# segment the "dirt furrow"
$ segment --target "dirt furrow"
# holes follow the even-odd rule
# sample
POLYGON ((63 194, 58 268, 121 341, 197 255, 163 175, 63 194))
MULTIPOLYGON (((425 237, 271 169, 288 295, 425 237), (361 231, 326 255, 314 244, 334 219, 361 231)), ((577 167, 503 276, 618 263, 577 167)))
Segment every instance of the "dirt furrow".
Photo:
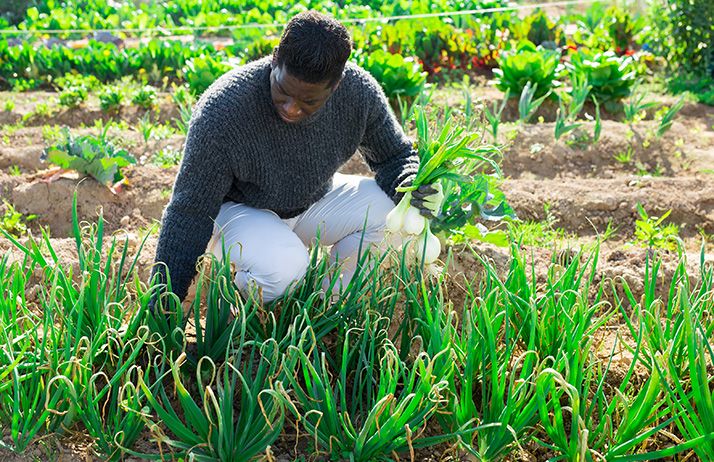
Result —
POLYGON ((701 231, 710 234, 714 233, 714 178, 709 175, 687 177, 667 178, 624 176, 612 179, 561 179, 531 180, 517 179, 504 181, 503 191, 520 218, 526 220, 545 220, 550 213, 556 220, 556 226, 581 235, 589 235, 604 231, 609 220, 625 234, 632 234, 638 217, 636 206, 639 202, 651 216, 660 216, 667 211, 672 210, 667 222, 679 224, 681 236, 692 236, 701 231))

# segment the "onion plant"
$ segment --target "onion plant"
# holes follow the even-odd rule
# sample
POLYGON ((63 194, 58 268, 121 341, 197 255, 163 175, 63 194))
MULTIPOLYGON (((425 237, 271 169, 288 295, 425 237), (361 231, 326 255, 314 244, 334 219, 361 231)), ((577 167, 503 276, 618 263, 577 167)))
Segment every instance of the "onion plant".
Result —
POLYGON ((661 287, 661 258, 657 256, 652 257, 648 256, 645 263, 644 288, 642 296, 638 301, 626 281, 622 281, 622 289, 625 297, 622 301, 615 290, 614 294, 630 334, 634 337, 642 336, 647 348, 644 349, 642 360, 648 369, 655 368, 655 356, 660 355, 667 358, 668 368, 676 371, 679 377, 687 366, 688 356, 687 350, 686 319, 687 314, 705 323, 701 325, 709 339, 714 332, 714 322, 711 315, 714 304, 712 297, 712 285, 711 270, 707 270, 702 249, 700 261, 700 287, 692 288, 684 254, 680 256, 680 260, 672 276, 671 282, 668 288, 661 287))
POLYGON ((166 444, 176 457, 185 457, 198 461, 249 461, 262 452, 277 439, 282 430, 284 418, 284 408, 274 387, 280 385, 272 383, 280 367, 278 344, 271 340, 261 343, 248 342, 245 338, 245 317, 233 328, 240 329, 237 342, 226 350, 225 362, 218 364, 207 356, 199 359, 196 369, 196 392, 190 391, 186 377, 182 375, 181 366, 186 360, 186 355, 182 353, 176 360, 169 360, 171 377, 177 400, 172 399, 163 382, 164 376, 157 374, 158 380, 150 385, 140 376, 138 384, 159 421, 150 423, 152 430, 160 444, 166 444), (181 409, 179 414, 173 404, 176 400, 181 409), (171 435, 164 433, 162 427, 166 428, 171 435))
POLYGON ((196 291, 192 305, 193 319, 196 334, 196 357, 189 358, 194 365, 198 358, 207 356, 215 360, 220 360, 233 340, 232 335, 236 333, 235 324, 241 321, 241 316, 235 316, 238 306, 246 317, 254 315, 256 310, 254 306, 257 301, 253 298, 247 298, 243 303, 234 282, 230 264, 225 256, 222 264, 212 254, 208 259, 209 265, 202 265, 198 273, 196 291), (201 322, 204 317, 206 322, 201 322))
POLYGON ((659 103, 654 101, 644 102, 644 100, 647 96, 647 93, 639 91, 641 82, 637 81, 634 86, 632 92, 623 107, 624 116, 624 120, 631 126, 642 118, 646 112, 659 106, 659 103))
MULTIPOLYGON (((691 449, 696 442, 702 442, 706 435, 696 434, 686 441, 667 448, 645 453, 643 449, 649 440, 676 422, 682 422, 682 412, 668 402, 665 390, 672 390, 670 383, 681 390, 682 349, 686 350, 680 339, 684 321, 678 312, 683 303, 688 306, 689 296, 681 296, 688 286, 686 279, 686 266, 683 261, 676 272, 670 291, 670 307, 665 314, 661 310, 662 303, 655 293, 658 278, 659 260, 652 267, 647 260, 643 309, 638 307, 636 317, 630 318, 622 305, 622 300, 615 294, 615 301, 625 318, 636 344, 627 347, 633 353, 629 368, 617 387, 610 391, 606 381, 617 344, 613 345, 608 363, 603 365, 591 354, 592 340, 589 335, 579 348, 563 355, 565 349, 559 349, 560 361, 555 357, 551 359, 556 368, 548 368, 538 379, 539 410, 543 427, 550 442, 540 442, 546 447, 557 452, 561 460, 648 460, 669 456, 691 449), (639 384, 635 372, 637 366, 645 366, 650 372, 643 384, 639 384), (667 365, 672 375, 679 374, 672 381, 667 373, 667 365)), ((635 305, 636 301, 628 286, 624 284, 627 299, 635 305)), ((703 314, 698 310, 692 313, 703 314)))
POLYGON ((566 111, 562 96, 558 95, 559 106, 556 119, 555 128, 555 137, 557 141, 565 134, 580 127, 582 124, 577 122, 577 119, 582 110, 590 92, 591 88, 585 75, 574 73, 571 75, 572 85, 572 89, 569 94, 569 103, 566 111))
POLYGON ((414 449, 447 440, 451 435, 424 436, 424 432, 432 416, 445 406, 448 384, 434 368, 437 361, 424 353, 419 354, 411 366, 401 361, 396 347, 386 338, 381 323, 364 323, 352 333, 365 339, 358 342, 358 354, 355 380, 360 379, 358 392, 353 391, 352 398, 357 399, 356 392, 360 395, 362 403, 349 405, 347 401, 349 386, 349 354, 343 354, 339 371, 332 372, 324 356, 315 347, 311 331, 306 330, 299 344, 290 348, 285 359, 286 383, 290 389, 284 393, 284 401, 297 420, 305 429, 312 439, 315 450, 335 458, 360 461, 393 459, 399 453, 410 453, 413 459, 414 449), (378 333, 380 344, 371 341, 372 333, 378 333))
POLYGON ((235 300, 237 310, 246 317, 247 331, 250 338, 262 341, 275 338, 283 352, 289 346, 297 343, 303 330, 309 326, 313 330, 317 343, 322 346, 324 338, 333 341, 342 339, 350 325, 357 321, 366 309, 378 310, 388 316, 395 311, 399 298, 400 287, 411 278, 405 264, 393 263, 390 255, 376 252, 366 246, 360 250, 357 264, 350 282, 344 286, 339 285, 340 264, 333 263, 317 244, 312 250, 306 275, 299 284, 279 299, 269 305, 264 306, 249 297, 241 297, 235 300))
POLYGON ((534 97, 538 92, 538 84, 532 84, 529 80, 523 88, 519 98, 518 106, 519 112, 519 124, 526 124, 538 110, 542 104, 551 94, 552 90, 548 90, 546 94, 537 98, 534 97))
POLYGON ((593 135, 593 143, 597 143, 601 137, 602 127, 602 123, 600 109, 600 104, 597 99, 593 95, 592 100, 595 106, 595 113, 596 111, 595 119, 593 135))
POLYGON ((0 377, 0 427, 4 427, 9 441, 2 444, 18 452, 24 451, 33 441, 47 433, 59 431, 72 425, 77 410, 68 401, 65 391, 60 387, 53 386, 52 381, 59 374, 68 373, 72 366, 73 344, 64 345, 63 340, 72 327, 55 323, 54 314, 58 308, 56 301, 59 291, 56 277, 51 281, 49 290, 42 288, 39 296, 44 311, 37 317, 19 307, 2 322, 0 337, 0 350, 3 367, 0 377), (13 326, 4 321, 15 320, 20 322, 13 326))
POLYGON ((529 437, 538 421, 535 381, 541 370, 541 361, 533 348, 533 341, 523 349, 518 343, 518 334, 510 324, 504 286, 495 278, 495 272, 490 268, 478 291, 467 285, 468 294, 460 332, 455 343, 458 372, 455 376, 456 393, 453 408, 453 424, 457 427, 472 427, 468 438, 463 438, 464 447, 479 461, 500 460, 529 437))
MULTIPOLYGON (((667 388, 669 403, 678 412, 677 428, 701 460, 714 460, 714 390, 712 386, 714 375, 711 371, 711 366, 714 362, 714 347, 711 334, 696 318, 701 312, 697 304, 690 304, 687 299, 683 305, 683 334, 686 347, 687 367, 683 370, 669 363, 665 372, 671 375, 671 386, 667 388)), ((710 284, 709 289, 708 310, 712 309, 712 293, 710 284)), ((707 303, 700 299, 698 304, 707 303)))
POLYGON ((599 286, 592 297, 591 294, 599 253, 597 246, 587 257, 579 253, 575 253, 570 262, 559 261, 557 255, 552 259, 544 284, 538 284, 535 271, 535 260, 529 266, 515 245, 512 249, 511 265, 503 285, 509 316, 524 345, 530 345, 538 354, 540 358, 552 357, 557 359, 580 353, 594 332, 603 326, 613 314, 602 300, 603 287, 599 286))
POLYGON ((73 365, 66 374, 58 375, 51 379, 57 387, 63 389, 73 408, 77 409, 77 416, 95 442, 95 451, 109 460, 118 460, 134 445, 145 425, 145 415, 149 412, 142 391, 138 388, 137 379, 140 375, 147 381, 150 369, 143 369, 135 363, 145 351, 143 346, 150 337, 148 329, 145 325, 134 339, 125 339, 117 332, 103 338, 101 343, 86 339, 77 346, 73 365))
POLYGON ((685 102, 683 96, 681 96, 674 105, 666 110, 662 116, 660 123, 657 129, 656 134, 658 138, 662 137, 671 127, 675 117, 683 107, 685 102))
MULTIPOLYGON (((24 336, 31 341, 22 360, 13 374, 13 436, 16 448, 26 445, 41 431, 59 431, 81 422, 94 439, 96 452, 109 459, 116 459, 136 441, 144 425, 139 416, 143 406, 135 385, 129 380, 136 362, 145 352, 144 346, 149 336, 144 320, 145 306, 133 303, 128 282, 138 260, 138 255, 132 260, 128 259, 129 246, 127 238, 120 247, 113 238, 104 255, 103 222, 101 215, 96 225, 81 229, 77 218, 75 193, 73 212, 73 224, 79 260, 79 274, 75 275, 59 261, 46 231, 39 242, 31 236, 26 245, 10 239, 24 254, 24 267, 40 269, 42 276, 37 294, 42 317, 25 327, 27 332, 24 336)), ((25 320, 32 317, 28 310, 24 312, 25 320)), ((18 308, 7 312, 18 314, 18 308)))
POLYGON ((54 288, 60 296, 55 299, 63 305, 56 313, 65 324, 70 325, 73 331, 73 342, 77 342, 83 337, 94 339, 102 336, 112 329, 121 331, 126 338, 134 338, 143 321, 142 316, 124 309, 131 298, 129 291, 129 277, 134 271, 138 262, 139 255, 146 241, 146 237, 142 241, 133 258, 129 257, 129 241, 128 236, 121 245, 113 237, 105 255, 104 222, 101 214, 96 224, 80 228, 77 213, 77 191, 73 198, 72 224, 78 258, 78 283, 73 282, 73 273, 63 269, 46 231, 42 229, 42 238, 39 242, 33 237, 24 245, 1 229, 0 230, 25 256, 32 266, 39 267, 44 273, 46 280, 56 284, 54 288), (50 256, 46 258, 43 246, 50 256))
POLYGON ((632 313, 629 317, 623 308, 624 318, 632 335, 639 335, 647 345, 643 350, 643 361, 652 374, 663 375, 669 380, 662 387, 667 393, 668 403, 676 417, 676 425, 687 443, 682 444, 683 449, 692 448, 703 461, 714 457, 714 397, 711 388, 713 378, 710 368, 713 358, 711 340, 714 330, 713 312, 714 308, 714 271, 705 264, 705 248, 700 252, 700 282, 694 288, 687 272, 686 258, 680 253, 680 259, 667 292, 663 293, 658 283, 661 279, 661 259, 657 256, 647 258, 644 291, 640 301, 634 297, 628 285, 623 282, 625 296, 632 308, 632 313))
MULTIPOLYGON (((694 439, 667 448, 643 453, 648 440, 672 424, 677 416, 672 406, 668 405, 664 392, 664 377, 655 369, 642 385, 636 385, 633 379, 638 356, 634 357, 629 369, 621 383, 615 390, 615 396, 610 400, 605 391, 605 380, 610 363, 602 373, 598 363, 591 360, 589 366, 585 361, 587 356, 570 358, 564 374, 549 367, 538 379, 538 393, 541 422, 551 443, 541 442, 544 446, 560 454, 553 460, 586 461, 615 461, 652 460, 670 456, 690 449, 705 437, 694 439), (632 389, 639 389, 634 395, 632 389)), ((640 336, 637 340, 639 352, 642 340, 640 336)))
POLYGON ((554 128, 555 132, 554 135, 556 140, 558 140, 564 135, 580 127, 583 123, 575 122, 571 113, 567 113, 564 106, 563 102, 561 98, 559 98, 559 107, 557 111, 556 119, 554 128))
POLYGON ((493 103, 493 107, 491 110, 485 103, 483 106, 483 112, 490 126, 494 144, 498 142, 498 132, 502 119, 502 114, 507 104, 510 94, 510 89, 507 89, 499 106, 496 101, 493 103))
MULTIPOLYGON (((538 407, 542 425, 549 442, 539 441, 542 445, 558 454, 553 460, 590 461, 638 460, 637 455, 631 458, 626 455, 637 453, 643 442, 673 421, 664 419, 670 414, 663 398, 660 374, 651 375, 637 396, 628 396, 631 392, 633 375, 638 356, 634 357, 629 369, 619 387, 615 390, 616 396, 610 400, 606 393, 605 382, 610 366, 609 362, 603 367, 591 353, 592 339, 582 345, 582 350, 567 355, 561 354, 559 358, 549 358, 561 369, 548 368, 538 377, 537 384, 538 407), (657 426, 662 419, 666 421, 657 426)), ((656 453, 649 453, 647 457, 657 457, 656 453)))

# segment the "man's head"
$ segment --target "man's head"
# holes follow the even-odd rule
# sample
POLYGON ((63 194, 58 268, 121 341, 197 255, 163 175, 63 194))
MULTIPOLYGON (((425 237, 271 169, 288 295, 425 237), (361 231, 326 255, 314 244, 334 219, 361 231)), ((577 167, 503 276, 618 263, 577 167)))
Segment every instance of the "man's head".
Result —
POLYGON ((346 62, 351 52, 351 39, 345 27, 329 16, 310 11, 296 15, 291 19, 284 31, 279 44, 274 53, 270 79, 272 100, 281 118, 286 122, 294 123, 304 119, 319 110, 339 85, 346 62))

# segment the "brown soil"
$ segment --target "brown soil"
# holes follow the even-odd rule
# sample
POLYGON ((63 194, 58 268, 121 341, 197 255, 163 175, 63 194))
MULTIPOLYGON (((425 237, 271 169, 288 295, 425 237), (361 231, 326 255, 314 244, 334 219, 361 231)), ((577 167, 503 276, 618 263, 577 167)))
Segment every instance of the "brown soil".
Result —
MULTIPOLYGON (((682 111, 669 132, 662 138, 653 137, 654 122, 642 122, 633 127, 613 121, 604 121, 600 142, 579 143, 553 140, 553 123, 531 124, 521 127, 507 124, 502 127, 499 142, 504 143, 503 190, 520 218, 526 220, 554 219, 554 225, 581 240, 589 241, 597 233, 602 233, 610 220, 618 229, 618 242, 604 244, 598 269, 604 277, 621 276, 635 286, 641 286, 644 249, 622 246, 631 240, 637 215, 636 204, 641 203, 655 217, 671 209, 669 221, 679 225, 689 251, 696 252, 700 242, 698 234, 714 235, 714 109, 705 106, 689 105, 682 111), (632 149, 632 160, 626 163, 616 160, 614 155, 632 149), (656 172, 658 176, 637 173, 656 172)), ((36 235, 41 227, 49 227, 51 235, 59 243, 72 236, 71 207, 74 191, 78 192, 78 213, 80 220, 94 221, 101 209, 108 234, 124 228, 134 234, 157 223, 169 198, 177 167, 166 169, 150 164, 152 154, 167 146, 182 147, 183 136, 174 135, 165 140, 144 142, 137 130, 110 130, 110 137, 139 157, 143 155, 142 164, 125 169, 128 183, 118 195, 91 179, 68 174, 48 184, 42 177, 47 165, 39 159, 45 144, 41 127, 25 127, 10 131, 0 145, 0 193, 22 213, 38 215, 38 219, 29 225, 36 235), (9 166, 19 166, 20 176, 9 175, 9 166)), ((46 93, 0 96, 0 100, 15 97, 18 110, 50 97, 46 93)), ((497 258, 497 267, 507 269, 508 251, 480 245, 479 251, 497 258)), ((359 155, 342 167, 342 172, 369 175, 369 169, 359 155)), ((535 249, 532 257, 545 268, 550 260, 550 251, 535 249)), ((453 106, 459 101, 454 92, 438 96, 453 106)), ((472 277, 478 264, 456 262, 472 277)), ((72 131, 79 134, 97 133, 97 128, 77 128, 72 131)), ((456 252, 458 259, 471 259, 469 252, 456 252)), ((0 239, 0 251, 11 246, 5 239, 0 239)), ((591 133, 593 124, 583 124, 584 132, 591 133)), ((156 236, 150 236, 149 247, 154 248, 156 236)), ((481 89, 486 95, 493 90, 481 89)))
POLYGON ((122 120, 134 124, 144 116, 147 112, 151 112, 152 120, 164 123, 174 119, 179 116, 178 109, 172 101, 171 94, 167 93, 158 93, 156 108, 147 110, 132 104, 130 100, 125 100, 119 111, 107 112, 100 109, 98 95, 90 94, 85 102, 75 108, 67 108, 59 104, 58 93, 39 91, 20 95, 16 93, 4 92, 0 93, 0 107, 4 107, 6 101, 12 101, 15 105, 12 111, 0 110, 0 126, 21 123, 25 126, 42 126, 48 124, 73 127, 78 127, 82 125, 91 126, 97 121, 122 120), (37 110, 40 104, 47 105, 49 114, 37 110), (24 115, 26 120, 22 120, 24 115))
POLYGON ((670 209, 669 221, 679 224, 682 236, 693 237, 701 231, 710 234, 714 232, 714 182, 705 177, 656 178, 622 177, 614 179, 571 179, 506 181, 503 188, 521 219, 538 220, 545 219, 544 205, 549 204, 551 214, 557 218, 556 225, 569 231, 585 235, 604 231, 610 220, 623 231, 633 230, 638 216, 636 206, 639 202, 651 215, 660 216, 670 209))
POLYGON ((594 123, 586 123, 572 136, 565 135, 559 142, 554 139, 554 123, 533 124, 521 127, 504 126, 500 131, 500 142, 509 143, 508 138, 515 129, 516 139, 504 150, 503 167, 505 174, 512 178, 536 179, 569 178, 614 178, 628 174, 675 176, 695 174, 714 165, 714 131, 705 129, 706 125, 697 123, 687 125, 682 121, 675 122, 670 130, 661 139, 655 136, 658 124, 650 121, 641 122, 632 127, 614 121, 603 121, 601 138, 595 143, 590 140, 594 129, 594 123))

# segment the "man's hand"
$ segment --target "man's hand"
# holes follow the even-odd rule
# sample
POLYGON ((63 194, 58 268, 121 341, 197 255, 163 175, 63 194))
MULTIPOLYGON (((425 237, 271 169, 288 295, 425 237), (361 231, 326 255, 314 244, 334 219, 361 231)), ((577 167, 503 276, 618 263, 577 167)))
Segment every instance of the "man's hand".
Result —
POLYGON ((430 220, 434 219, 439 214, 444 198, 443 189, 440 183, 432 184, 422 185, 412 192, 412 198, 410 204, 411 205, 419 210, 421 215, 430 220))

